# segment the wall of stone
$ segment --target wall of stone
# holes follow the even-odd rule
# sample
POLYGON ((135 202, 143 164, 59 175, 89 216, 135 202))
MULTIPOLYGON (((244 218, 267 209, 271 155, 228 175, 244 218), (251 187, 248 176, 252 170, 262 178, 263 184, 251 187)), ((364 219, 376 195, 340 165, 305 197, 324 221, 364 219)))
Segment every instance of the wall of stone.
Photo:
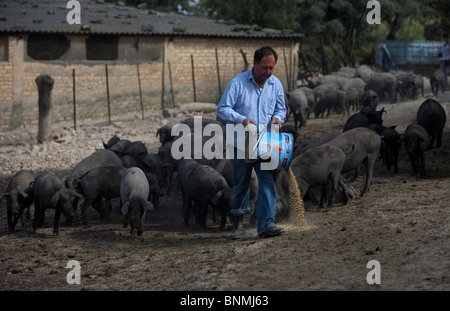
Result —
POLYGON ((254 39, 250 40, 246 39, 218 38, 178 37, 168 43, 168 59, 171 63, 172 80, 175 100, 176 103, 193 102, 194 98, 200 102, 218 102, 222 93, 235 75, 244 71, 245 63, 241 51, 246 54, 246 58, 250 69, 253 65, 253 54, 255 50, 267 44, 277 51, 279 58, 274 73, 282 82, 287 92, 288 88, 288 81, 291 77, 296 77, 297 73, 294 67, 294 57, 297 57, 298 45, 290 40, 272 39, 254 39), (193 81, 192 72, 194 70, 195 95, 193 81), (218 72, 221 74, 219 79, 218 72))
POLYGON ((0 41, 2 45, 0 48, 1 51, 6 54, 0 60, 0 131, 8 127, 8 123, 12 116, 13 89, 13 65, 12 58, 8 56, 13 54, 13 46, 9 42, 9 38, 4 39, 0 41))
MULTIPOLYGON (((122 38, 123 46, 118 53, 123 57, 115 61, 82 61, 78 60, 36 61, 26 55, 26 36, 9 36, 7 42, 8 60, 0 60, 0 131, 10 130, 22 126, 38 126, 38 91, 34 79, 41 74, 46 74, 55 79, 52 94, 52 124, 74 124, 95 123, 125 119, 160 110, 164 108, 196 101, 217 103, 230 80, 237 74, 244 70, 244 60, 240 51, 245 52, 250 69, 252 67, 254 50, 264 45, 271 45, 279 54, 278 63, 274 73, 282 82, 288 91, 288 78, 296 77, 295 60, 299 45, 292 40, 272 39, 239 39, 177 36, 173 37, 139 38, 122 38), (133 55, 123 48, 133 44, 137 39, 152 53, 151 59, 143 60, 137 59, 127 60, 125 55, 133 55), (74 111, 73 90, 73 74, 75 70, 76 115, 74 111), (108 68, 109 100, 109 109, 107 91, 106 64, 108 68), (141 106, 141 99, 139 91, 139 76, 141 83, 143 112, 141 106), (158 58, 158 49, 162 55, 158 58)), ((73 38, 74 44, 80 52, 78 38, 73 38)))
MULTIPOLYGON (((141 104, 139 92, 139 82, 136 64, 130 65, 96 65, 92 66, 80 65, 63 66, 59 65, 49 65, 38 63, 26 63, 23 75, 24 86, 22 102, 25 110, 37 115, 37 88, 34 80, 40 74, 46 74, 55 79, 52 94, 53 113, 52 117, 54 122, 73 122, 74 116, 73 101, 73 75, 75 70, 75 88, 76 116, 77 122, 102 121, 119 118, 130 115, 141 115, 141 104), (108 87, 109 89, 109 109, 108 106, 108 87), (106 70, 108 70, 108 82, 106 76, 106 70)), ((140 64, 139 69, 142 93, 143 111, 160 109, 161 87, 161 71, 162 63, 154 63, 150 64, 140 64)), ((31 116, 24 117, 24 125, 34 124, 37 120, 31 116)))

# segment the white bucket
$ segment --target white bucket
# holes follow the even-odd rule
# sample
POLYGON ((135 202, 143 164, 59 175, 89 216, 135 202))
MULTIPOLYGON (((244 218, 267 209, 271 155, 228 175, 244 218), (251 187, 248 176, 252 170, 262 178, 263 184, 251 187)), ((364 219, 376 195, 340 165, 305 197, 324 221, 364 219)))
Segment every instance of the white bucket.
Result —
POLYGON ((258 133, 250 130, 246 141, 246 148, 245 153, 246 157, 246 161, 252 163, 257 162, 261 163, 270 162, 271 169, 287 170, 289 167, 292 159, 293 149, 293 135, 290 133, 279 133, 275 131, 267 131, 267 129, 258 133))

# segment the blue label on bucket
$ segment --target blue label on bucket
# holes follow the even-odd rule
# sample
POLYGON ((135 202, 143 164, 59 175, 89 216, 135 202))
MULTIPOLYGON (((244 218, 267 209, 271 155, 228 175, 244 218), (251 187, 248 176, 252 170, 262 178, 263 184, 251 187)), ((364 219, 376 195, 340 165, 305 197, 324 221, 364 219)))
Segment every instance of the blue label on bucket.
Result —
POLYGON ((293 135, 290 133, 279 133, 265 132, 262 136, 258 144, 257 149, 257 154, 259 158, 266 159, 270 157, 274 159, 278 159, 277 167, 275 168, 282 170, 287 170, 289 167, 292 159, 293 147, 293 135))

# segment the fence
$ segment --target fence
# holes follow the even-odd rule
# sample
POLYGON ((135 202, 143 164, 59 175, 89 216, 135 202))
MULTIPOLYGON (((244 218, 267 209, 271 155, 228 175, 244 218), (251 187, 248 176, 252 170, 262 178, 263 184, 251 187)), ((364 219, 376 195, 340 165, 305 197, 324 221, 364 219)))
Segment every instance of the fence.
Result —
POLYGON ((437 55, 439 49, 442 45, 442 42, 432 41, 377 41, 376 48, 376 63, 386 71, 389 71, 393 69, 410 69, 418 73, 425 74, 429 74, 439 67, 439 59, 437 55))

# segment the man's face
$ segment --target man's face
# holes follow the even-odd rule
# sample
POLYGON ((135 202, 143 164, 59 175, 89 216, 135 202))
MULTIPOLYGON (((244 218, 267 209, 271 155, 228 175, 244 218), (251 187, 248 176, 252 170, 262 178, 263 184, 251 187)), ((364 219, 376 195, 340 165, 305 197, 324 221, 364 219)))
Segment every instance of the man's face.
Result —
POLYGON ((446 42, 448 42, 448 37, 443 37, 443 40, 446 42))
POLYGON ((254 67, 253 74, 256 81, 260 83, 264 83, 273 73, 274 68, 276 63, 274 55, 270 55, 268 56, 264 56, 259 64, 258 65, 255 61, 254 63, 254 67))

